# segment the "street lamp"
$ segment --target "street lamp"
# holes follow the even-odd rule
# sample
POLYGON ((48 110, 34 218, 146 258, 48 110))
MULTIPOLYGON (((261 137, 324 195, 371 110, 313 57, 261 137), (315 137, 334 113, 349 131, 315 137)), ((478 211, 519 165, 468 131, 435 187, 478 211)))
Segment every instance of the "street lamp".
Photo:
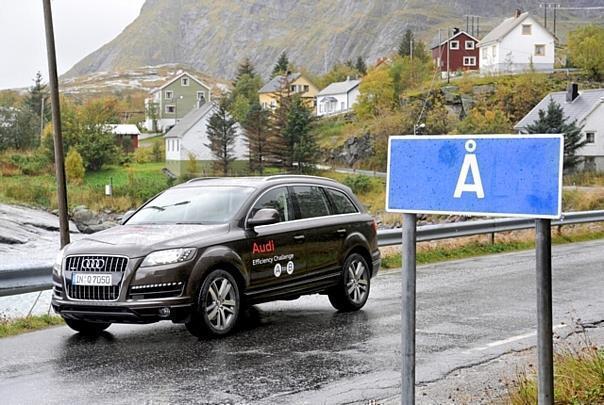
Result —
POLYGON ((422 129, 426 127, 425 123, 420 123, 422 124, 414 124, 413 130, 413 134, 416 135, 417 135, 417 131, 418 129, 422 129))

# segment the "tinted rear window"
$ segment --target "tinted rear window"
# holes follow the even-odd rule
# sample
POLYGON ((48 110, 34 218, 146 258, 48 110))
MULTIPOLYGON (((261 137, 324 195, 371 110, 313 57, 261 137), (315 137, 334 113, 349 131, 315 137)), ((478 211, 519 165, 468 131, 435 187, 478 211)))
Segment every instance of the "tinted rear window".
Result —
POLYGON ((336 190, 330 189, 326 189, 333 204, 337 214, 342 214, 357 213, 358 211, 354 204, 351 201, 348 196, 347 196, 342 192, 336 190))
POLYGON ((294 186, 293 188, 299 207, 302 219, 307 218, 311 218, 325 216, 329 215, 329 206, 324 194, 320 187, 314 186, 294 186))

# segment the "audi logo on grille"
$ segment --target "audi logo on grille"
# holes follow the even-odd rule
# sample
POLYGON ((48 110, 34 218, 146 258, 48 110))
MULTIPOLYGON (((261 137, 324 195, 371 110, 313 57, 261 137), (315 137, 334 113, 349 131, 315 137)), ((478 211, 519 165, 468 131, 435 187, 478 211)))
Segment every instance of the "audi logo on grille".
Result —
POLYGON ((104 268, 105 266, 105 260, 103 259, 84 259, 81 265, 81 269, 86 270, 100 270, 104 268))

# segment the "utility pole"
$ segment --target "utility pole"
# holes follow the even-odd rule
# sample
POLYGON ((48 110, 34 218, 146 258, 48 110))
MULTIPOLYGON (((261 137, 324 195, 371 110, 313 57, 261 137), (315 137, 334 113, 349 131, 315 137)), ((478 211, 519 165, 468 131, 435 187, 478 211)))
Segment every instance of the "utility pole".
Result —
POLYGON ((43 0, 44 15, 46 36, 47 53, 49 73, 50 99, 51 99, 54 145, 55 165, 56 175, 59 217, 60 236, 61 248, 70 243, 68 216, 67 194, 66 185, 64 161, 64 152, 61 125, 60 105, 54 34, 51 5, 50 0, 43 0))
POLYGON ((45 102, 45 98, 43 94, 42 93, 41 102, 40 121, 40 139, 41 141, 43 136, 44 122, 44 118, 45 102))
POLYGON ((466 17, 466 32, 470 33, 473 36, 478 36, 479 34, 479 20, 480 16, 476 15, 470 15, 465 15, 466 17))
POLYGON ((447 83, 450 83, 450 42, 449 40, 451 37, 449 29, 448 28, 447 35, 447 39, 446 43, 447 49, 447 83))
POLYGON ((413 38, 411 38, 410 41, 410 60, 413 61, 413 38))

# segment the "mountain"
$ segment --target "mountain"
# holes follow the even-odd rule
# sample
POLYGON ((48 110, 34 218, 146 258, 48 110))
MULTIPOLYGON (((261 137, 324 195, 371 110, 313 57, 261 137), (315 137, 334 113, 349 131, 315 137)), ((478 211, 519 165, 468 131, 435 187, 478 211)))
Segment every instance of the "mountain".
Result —
MULTIPOLYGON (((429 43, 441 28, 444 37, 446 30, 455 26, 465 28, 467 14, 480 15, 480 32, 484 33, 518 8, 543 16, 543 9, 539 7, 540 0, 389 0, 146 0, 138 17, 113 40, 78 62, 64 77, 72 77, 99 72, 116 72, 144 66, 171 63, 187 64, 214 77, 229 79, 233 77, 239 61, 249 56, 259 72, 267 77, 281 51, 287 51, 291 62, 315 73, 325 73, 334 63, 362 56, 371 63, 396 49, 405 29, 410 28, 420 38, 429 43)), ((603 23, 604 12, 598 11, 557 10, 559 37, 577 24, 587 21, 603 23)), ((601 5, 601 0, 558 0, 563 6, 584 7, 601 5)), ((550 9, 550 25, 553 14, 550 9)))

